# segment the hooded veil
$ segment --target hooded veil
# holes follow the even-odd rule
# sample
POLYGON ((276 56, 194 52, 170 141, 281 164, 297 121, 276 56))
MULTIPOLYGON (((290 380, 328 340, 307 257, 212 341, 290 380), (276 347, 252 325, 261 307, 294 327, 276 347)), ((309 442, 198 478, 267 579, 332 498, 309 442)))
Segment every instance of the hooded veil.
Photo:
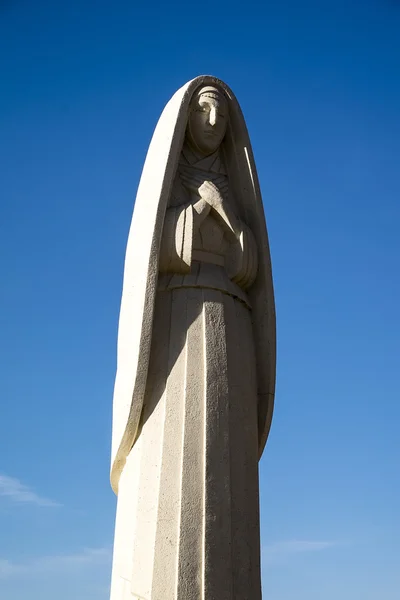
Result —
MULTIPOLYGON (((138 190, 127 244, 118 336, 117 367, 113 405, 112 455, 111 481, 113 489, 117 492, 119 479, 128 455, 137 439, 146 387, 152 339, 154 310, 157 290, 163 229, 167 226, 166 216, 183 147, 191 99, 196 90, 203 86, 215 86, 223 90, 229 106, 229 122, 222 146, 223 168, 227 173, 230 187, 234 192, 234 204, 239 217, 252 231, 257 246, 258 262, 257 275, 247 294, 251 306, 257 377, 259 457, 261 456, 269 431, 272 416, 275 382, 275 312, 269 247, 263 207, 256 169, 248 133, 240 107, 233 93, 225 83, 212 76, 200 76, 189 82, 177 91, 166 106, 159 120, 149 147, 138 190)), ((191 224, 187 222, 181 227, 182 239, 175 241, 181 252, 181 263, 191 270, 190 241, 187 237, 191 224)), ((190 219, 190 211, 180 218, 190 219)), ((217 165, 214 170, 221 173, 221 166, 217 165)))

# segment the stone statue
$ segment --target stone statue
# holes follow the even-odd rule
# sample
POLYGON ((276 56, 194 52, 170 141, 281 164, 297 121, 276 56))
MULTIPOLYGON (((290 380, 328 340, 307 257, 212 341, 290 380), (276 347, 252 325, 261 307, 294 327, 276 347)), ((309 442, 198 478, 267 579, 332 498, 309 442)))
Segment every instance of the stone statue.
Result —
POLYGON ((227 85, 214 77, 200 76, 179 89, 163 111, 150 145, 137 195, 126 255, 118 339, 118 360, 114 396, 111 482, 118 497, 111 595, 111 600, 257 600, 261 599, 259 517, 258 463, 270 429, 275 385, 275 313, 269 249, 262 201, 252 151, 244 119, 236 99, 227 85))

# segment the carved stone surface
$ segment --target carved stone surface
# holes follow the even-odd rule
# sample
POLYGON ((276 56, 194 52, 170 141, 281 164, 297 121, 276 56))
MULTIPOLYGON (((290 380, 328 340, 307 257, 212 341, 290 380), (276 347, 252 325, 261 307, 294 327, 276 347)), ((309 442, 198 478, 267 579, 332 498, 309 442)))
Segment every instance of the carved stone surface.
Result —
POLYGON ((160 118, 149 149, 136 200, 126 256, 118 339, 118 363, 114 394, 112 467, 111 480, 118 497, 111 594, 111 600, 254 600, 261 599, 258 476, 258 460, 264 447, 271 422, 275 380, 275 316, 270 259, 264 214, 252 152, 244 120, 237 101, 225 83, 205 75, 188 83, 173 96, 160 118))

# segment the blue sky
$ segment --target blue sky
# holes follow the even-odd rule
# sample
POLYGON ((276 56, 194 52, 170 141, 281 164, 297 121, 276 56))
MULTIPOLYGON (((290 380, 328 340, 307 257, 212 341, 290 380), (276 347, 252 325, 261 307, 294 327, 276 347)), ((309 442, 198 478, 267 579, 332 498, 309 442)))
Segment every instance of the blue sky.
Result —
POLYGON ((0 4, 0 202, 1 206, 0 265, 2 279, 0 356, 0 597, 9 600, 35 599, 56 600, 108 600, 115 501, 108 482, 111 429, 111 406, 116 354, 116 336, 125 246, 135 193, 149 140, 162 108, 177 88, 197 74, 211 73, 225 80, 235 92, 246 116, 259 172, 269 229, 275 281, 278 325, 278 361, 276 409, 271 434, 260 468, 264 598, 270 600, 398 600, 400 585, 399 375, 400 141, 400 4, 394 0, 220 1, 214 4, 70 0, 66 2, 4 0, 0 4))

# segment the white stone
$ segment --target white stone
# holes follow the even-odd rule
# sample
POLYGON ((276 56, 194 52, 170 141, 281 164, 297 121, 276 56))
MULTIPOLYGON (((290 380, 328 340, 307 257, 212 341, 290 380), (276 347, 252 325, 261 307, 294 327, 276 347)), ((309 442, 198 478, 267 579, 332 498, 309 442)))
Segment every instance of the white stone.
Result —
POLYGON ((201 76, 188 83, 175 94, 162 113, 151 142, 139 186, 127 246, 118 338, 118 360, 114 394, 111 483, 118 497, 111 594, 111 600, 256 600, 261 598, 258 479, 258 460, 266 443, 272 416, 275 380, 275 315, 269 248, 262 201, 248 133, 238 102, 226 84, 213 77, 201 76))

